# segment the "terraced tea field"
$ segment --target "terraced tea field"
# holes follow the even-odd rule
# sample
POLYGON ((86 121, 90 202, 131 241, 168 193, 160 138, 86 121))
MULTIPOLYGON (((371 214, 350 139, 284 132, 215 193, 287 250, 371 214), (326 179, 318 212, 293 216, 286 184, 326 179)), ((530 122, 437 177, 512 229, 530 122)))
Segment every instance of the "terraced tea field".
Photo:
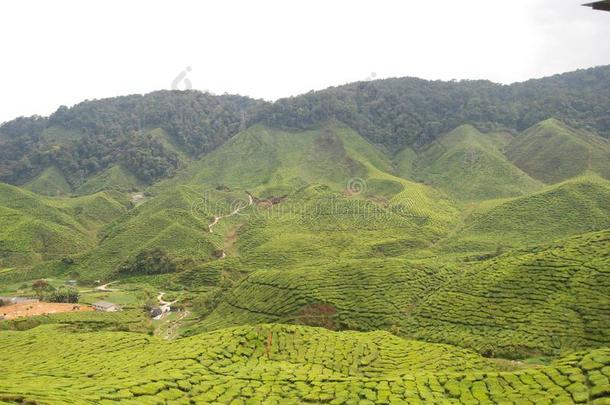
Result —
POLYGON ((5 374, 0 381, 0 400, 12 402, 35 401, 57 403, 110 403, 114 401, 137 404, 154 403, 355 403, 510 403, 605 403, 609 395, 610 350, 576 353, 545 367, 528 367, 511 363, 500 363, 483 358, 470 351, 449 346, 404 340, 384 332, 331 332, 323 329, 281 325, 263 325, 225 329, 168 343, 157 338, 140 334, 116 332, 74 333, 64 331, 61 326, 46 325, 24 332, 0 332, 0 366, 5 374))
POLYGON ((610 231, 602 231, 562 240, 555 243, 505 254, 479 264, 473 263, 461 274, 453 278, 420 302, 413 311, 405 326, 411 336, 431 341, 439 341, 473 347, 482 352, 488 352, 493 355, 525 357, 542 353, 555 354, 571 348, 607 346, 610 342, 610 254, 610 231))
POLYGON ((51 301, 53 289, 74 288, 82 306, 105 299, 123 307, 119 313, 73 311, 0 320, 0 403, 81 404, 116 403, 149 404, 405 404, 610 404, 610 187, 603 164, 607 157, 604 147, 587 157, 587 148, 604 142, 550 121, 521 135, 502 131, 484 133, 471 125, 462 125, 426 145, 409 145, 401 152, 380 148, 334 118, 304 129, 274 127, 262 122, 249 126, 195 160, 166 130, 149 128, 151 142, 172 152, 180 164, 175 176, 150 184, 141 181, 134 170, 115 162, 78 185, 54 167, 46 168, 27 184, 28 189, 58 197, 42 196, 12 185, 0 184, 0 293, 9 296, 38 296, 51 301), (519 154, 538 155, 549 136, 564 157, 578 151, 578 161, 550 177, 545 174, 554 160, 553 150, 545 150, 542 161, 532 165, 519 154), (172 312, 156 318, 158 306, 171 302, 172 312))
POLYGON ((447 272, 422 265, 410 265, 398 259, 352 261, 334 265, 315 265, 289 270, 278 270, 258 271, 247 276, 236 288, 229 292, 219 306, 204 322, 202 326, 212 329, 238 324, 265 322, 297 322, 339 329, 345 328, 362 330, 387 329, 400 324, 400 320, 410 311, 418 300, 440 286, 447 278, 447 272))

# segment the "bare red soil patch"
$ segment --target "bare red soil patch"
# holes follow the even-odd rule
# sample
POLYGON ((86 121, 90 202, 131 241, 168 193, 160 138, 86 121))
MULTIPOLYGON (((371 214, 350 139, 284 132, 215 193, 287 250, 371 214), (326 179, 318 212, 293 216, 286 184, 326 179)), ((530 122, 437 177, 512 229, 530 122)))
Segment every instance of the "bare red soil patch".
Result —
POLYGON ((335 331, 336 327, 333 317, 337 311, 333 306, 323 303, 313 303, 302 308, 297 317, 298 322, 305 325, 323 327, 335 331))
POLYGON ((39 302, 37 303, 29 303, 9 305, 0 307, 0 316, 4 316, 4 319, 12 319, 22 317, 26 317, 56 313, 86 311, 93 311, 92 307, 85 305, 66 303, 55 303, 39 302))

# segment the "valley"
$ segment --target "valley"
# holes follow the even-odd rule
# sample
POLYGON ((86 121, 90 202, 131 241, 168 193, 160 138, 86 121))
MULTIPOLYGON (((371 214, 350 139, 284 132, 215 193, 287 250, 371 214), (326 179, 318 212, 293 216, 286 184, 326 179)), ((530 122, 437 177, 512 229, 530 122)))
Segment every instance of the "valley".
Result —
MULTIPOLYGON (((610 399, 610 142, 602 118, 573 113, 563 108, 517 119, 510 112, 499 107, 483 122, 469 109, 442 114, 389 101, 384 111, 369 100, 372 87, 378 99, 391 100, 396 91, 421 85, 409 78, 346 85, 270 103, 229 95, 218 96, 187 90, 84 102, 46 118, 19 119, 0 126, 0 145, 10 150, 18 139, 33 139, 18 160, 0 156, 0 297, 35 297, 48 306, 81 305, 89 311, 41 311, 25 316, 5 316, 0 322, 0 403, 180 403, 283 404, 294 403, 367 404, 608 403, 610 399), (412 110, 437 124, 428 127, 405 112, 412 110), (134 125, 132 113, 146 109, 144 125, 134 125), (118 308, 116 312, 100 309, 100 302, 118 308), (175 110, 191 116, 186 123, 175 110), (238 120, 247 109, 250 119, 238 120)), ((546 89, 562 78, 530 82, 533 89, 546 89)), ((418 90, 435 99, 437 81, 418 90)), ((610 69, 602 66, 595 74, 608 76, 610 69)), ((566 87, 578 73, 566 74, 566 87)), ((537 101, 523 96, 524 106, 537 101)), ((446 87, 467 85, 447 82, 446 87)))

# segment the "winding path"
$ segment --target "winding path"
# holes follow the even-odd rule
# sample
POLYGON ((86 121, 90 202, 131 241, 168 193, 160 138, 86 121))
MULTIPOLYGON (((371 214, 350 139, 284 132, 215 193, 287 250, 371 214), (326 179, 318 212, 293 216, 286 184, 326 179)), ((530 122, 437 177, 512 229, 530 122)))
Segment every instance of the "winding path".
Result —
POLYGON ((160 292, 158 296, 157 297, 157 301, 158 299, 160 305, 161 313, 152 319, 158 320, 162 318, 165 314, 170 312, 171 308, 171 305, 177 302, 177 300, 171 301, 171 302, 163 300, 164 292, 160 292))
POLYGON ((115 282, 116 281, 112 281, 100 286, 96 287, 95 288, 96 291, 107 292, 118 291, 118 289, 112 289, 108 288, 109 285, 115 282))
POLYGON ((242 210, 252 205, 253 203, 253 198, 252 196, 248 194, 248 199, 249 201, 247 205, 243 206, 241 206, 237 208, 229 214, 222 216, 214 216, 214 221, 210 224, 208 226, 209 232, 212 233, 213 231, 212 229, 221 219, 233 216, 240 212, 242 210))

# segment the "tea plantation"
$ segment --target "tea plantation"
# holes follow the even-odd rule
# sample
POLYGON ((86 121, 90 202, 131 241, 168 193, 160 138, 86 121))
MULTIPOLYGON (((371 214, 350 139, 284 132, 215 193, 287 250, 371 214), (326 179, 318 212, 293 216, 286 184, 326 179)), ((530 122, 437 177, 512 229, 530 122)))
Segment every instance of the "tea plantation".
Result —
POLYGON ((334 118, 300 129, 274 126, 262 121, 246 127, 199 158, 193 155, 161 128, 146 128, 150 141, 176 158, 175 174, 153 183, 143 181, 123 163, 114 163, 77 184, 56 166, 48 166, 22 187, 0 183, 0 296, 51 298, 57 289, 72 289, 82 306, 105 300, 121 306, 121 312, 66 312, 0 320, 0 403, 39 404, 161 404, 418 404, 610 404, 610 184, 604 162, 608 162, 607 141, 550 119, 521 133, 500 129, 486 132, 472 125, 460 125, 425 145, 409 145, 401 151, 388 151, 334 118), (577 157, 572 163, 563 161, 573 154, 577 157))
POLYGON ((119 332, 65 332, 61 326, 43 326, 24 332, 0 332, 1 367, 5 375, 0 382, 0 400, 12 402, 36 401, 58 403, 109 403, 119 400, 126 403, 363 403, 545 403, 605 403, 609 395, 610 352, 606 349, 575 353, 546 366, 532 367, 514 363, 503 364, 482 358, 470 351, 450 346, 404 340, 384 332, 335 332, 309 327, 264 324, 259 326, 231 328, 170 342, 140 334, 119 332))

